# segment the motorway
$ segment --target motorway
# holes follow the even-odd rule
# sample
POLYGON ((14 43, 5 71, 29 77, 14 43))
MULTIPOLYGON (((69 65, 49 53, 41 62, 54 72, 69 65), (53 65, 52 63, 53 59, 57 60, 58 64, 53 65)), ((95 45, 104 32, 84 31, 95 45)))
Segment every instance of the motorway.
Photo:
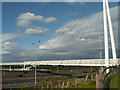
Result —
MULTIPOLYGON (((5 88, 16 88, 16 86, 20 87, 27 86, 27 85, 34 86, 34 78, 35 80, 34 76, 34 72, 26 72, 28 73, 22 72, 3 72, 2 75, 3 76, 2 81, 2 87, 5 88), (17 75, 24 75, 24 77, 17 77, 17 75)), ((56 73, 56 71, 51 71, 51 73, 45 73, 37 72, 37 82, 41 82, 40 81, 41 78, 45 78, 48 84, 52 81, 49 80, 52 78, 57 78, 57 80, 60 80, 61 77, 66 76, 70 79, 68 80, 73 80, 72 74, 73 75, 81 76, 83 76, 78 78, 82 79, 86 77, 85 76, 91 72, 89 69, 84 69, 86 70, 71 70, 73 71, 69 70, 60 70, 59 73, 56 73)), ((93 72, 94 74, 98 72, 98 70, 92 70, 95 72, 93 72)))

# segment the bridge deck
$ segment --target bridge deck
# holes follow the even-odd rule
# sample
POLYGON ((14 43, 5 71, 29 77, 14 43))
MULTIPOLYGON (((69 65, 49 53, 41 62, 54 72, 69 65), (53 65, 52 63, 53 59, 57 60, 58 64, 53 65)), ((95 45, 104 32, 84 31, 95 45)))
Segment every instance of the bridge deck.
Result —
MULTIPOLYGON (((84 60, 59 60, 55 61, 57 60, 43 61, 36 61, 36 65, 57 65, 72 66, 105 66, 105 60, 103 59, 88 59, 84 60)), ((0 63, 0 65, 35 65, 35 61, 25 61, 27 62, 23 62, 9 63, 0 63)), ((115 60, 111 59, 109 61, 110 66, 113 65, 120 64, 120 60, 118 59, 115 60)))

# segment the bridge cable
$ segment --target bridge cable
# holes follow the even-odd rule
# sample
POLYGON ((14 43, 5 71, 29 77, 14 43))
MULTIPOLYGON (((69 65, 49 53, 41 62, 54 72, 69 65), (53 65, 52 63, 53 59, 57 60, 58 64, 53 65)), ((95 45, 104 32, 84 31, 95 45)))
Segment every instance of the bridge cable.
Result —
MULTIPOLYGON (((93 24, 94 20, 97 15, 96 15, 93 19, 91 15, 91 19, 89 16, 86 20, 83 21, 85 22, 80 25, 83 25, 87 24, 86 21, 89 21, 87 19, 90 18, 89 22, 92 24, 93 24)), ((82 34, 80 33, 82 36, 80 38, 82 38, 84 34, 84 32, 85 31, 81 30, 83 31, 82 34)), ((74 36, 77 40, 79 37, 79 34, 77 38, 75 37, 77 36, 74 36)), ((78 48, 79 46, 79 40, 78 43, 75 44, 78 44, 78 48)), ((80 29, 80 30, 83 29, 81 26, 80 29)), ((84 27, 84 30, 85 30, 86 27, 84 27)), ((94 9, 97 10, 97 9, 98 8, 94 9)), ((96 7, 95 4, 94 6, 96 7)), ((92 12, 92 11, 91 10, 91 12, 92 12)), ((71 47, 72 47, 72 46, 71 45, 71 47)), ((76 47, 75 46, 75 48, 76 48, 76 47)))
MULTIPOLYGON (((83 20, 82 22, 82 24, 84 20, 85 21, 84 19, 87 19, 85 17, 88 17, 86 16, 85 16, 83 20)), ((67 50, 69 48, 68 46, 67 50)), ((89 8, 90 8, 90 7, 89 6, 89 8)), ((72 44, 72 43, 71 42, 71 44, 72 44)))

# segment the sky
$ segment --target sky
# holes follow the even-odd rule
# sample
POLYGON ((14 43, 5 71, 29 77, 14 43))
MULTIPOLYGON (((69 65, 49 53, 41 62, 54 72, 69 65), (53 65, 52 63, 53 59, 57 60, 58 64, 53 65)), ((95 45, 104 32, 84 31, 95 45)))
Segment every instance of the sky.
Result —
MULTIPOLYGON (((102 3, 100 2, 3 2, 2 5, 2 50, 3 62, 15 62, 32 60, 36 57, 37 60, 56 60, 65 59, 78 59, 99 58, 100 45, 101 43, 102 52, 102 56, 104 59, 104 47, 103 30, 102 3), (99 38, 99 34, 100 36, 100 41, 99 38)), ((111 2, 110 4, 110 8, 113 25, 114 32, 116 44, 116 48, 118 44, 117 30, 118 32, 118 3, 116 2, 111 2)), ((111 54, 112 56, 111 52, 110 50, 110 56, 111 54)), ((109 39, 109 44, 110 44, 110 40, 109 39)), ((110 48, 111 51, 111 45, 110 48)))

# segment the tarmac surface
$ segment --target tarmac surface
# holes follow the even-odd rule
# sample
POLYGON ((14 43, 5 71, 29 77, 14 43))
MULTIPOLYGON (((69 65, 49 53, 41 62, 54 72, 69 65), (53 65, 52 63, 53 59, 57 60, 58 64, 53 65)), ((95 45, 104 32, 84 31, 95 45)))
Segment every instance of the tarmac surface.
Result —
MULTIPOLYGON (((3 71, 2 76, 2 87, 5 88, 10 88, 18 86, 21 87, 19 86, 32 85, 34 86, 35 78, 35 73, 34 71, 28 72, 29 71, 25 72, 27 71, 20 72, 16 71, 12 72, 8 71, 10 72, 6 71, 7 72, 3 71)), ((61 77, 66 76, 70 79, 72 80, 73 79, 72 75, 74 75, 83 76, 78 78, 82 78, 80 79, 85 78, 86 75, 91 73, 92 71, 94 74, 98 73, 98 69, 94 69, 91 71, 88 67, 87 69, 77 70, 59 70, 58 74, 57 71, 44 72, 38 71, 37 72, 37 82, 40 82, 41 78, 46 78, 47 82, 50 83, 50 79, 53 78, 57 78, 59 79, 61 77)))

